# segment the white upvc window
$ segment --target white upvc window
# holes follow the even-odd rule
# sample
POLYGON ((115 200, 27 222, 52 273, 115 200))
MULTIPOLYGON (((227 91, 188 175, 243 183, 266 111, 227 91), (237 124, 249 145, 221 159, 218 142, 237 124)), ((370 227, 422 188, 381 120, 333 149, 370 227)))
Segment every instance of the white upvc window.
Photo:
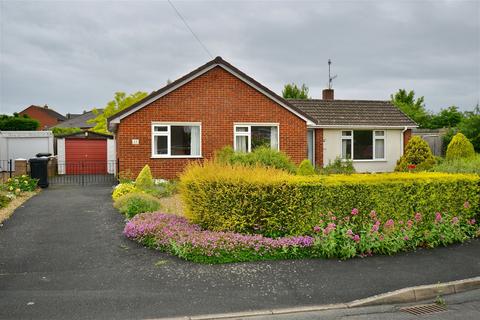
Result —
POLYGON ((154 122, 152 125, 152 158, 197 158, 201 157, 201 123, 172 123, 154 122))
POLYGON ((343 130, 341 136, 341 148, 342 152, 341 155, 342 159, 361 160, 385 160, 385 130, 343 130))
POLYGON ((261 146, 268 146, 275 150, 279 150, 279 128, 278 124, 271 124, 251 123, 246 124, 234 124, 234 150, 240 152, 250 152, 257 148, 261 146))

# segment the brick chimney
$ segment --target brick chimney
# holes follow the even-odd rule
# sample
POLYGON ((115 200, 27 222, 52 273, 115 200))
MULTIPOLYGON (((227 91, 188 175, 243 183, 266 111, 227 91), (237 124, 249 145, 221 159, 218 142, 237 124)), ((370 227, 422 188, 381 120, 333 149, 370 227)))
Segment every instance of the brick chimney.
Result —
POLYGON ((322 99, 325 100, 334 100, 334 90, 332 89, 323 89, 322 95, 322 99))

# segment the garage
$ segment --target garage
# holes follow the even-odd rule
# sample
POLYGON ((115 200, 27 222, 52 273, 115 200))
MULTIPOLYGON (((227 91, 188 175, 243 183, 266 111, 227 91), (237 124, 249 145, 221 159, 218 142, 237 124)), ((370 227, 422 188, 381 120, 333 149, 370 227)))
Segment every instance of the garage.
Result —
POLYGON ((110 174, 115 172, 115 152, 113 136, 86 131, 59 137, 57 140, 58 174, 77 175, 101 175, 110 174))

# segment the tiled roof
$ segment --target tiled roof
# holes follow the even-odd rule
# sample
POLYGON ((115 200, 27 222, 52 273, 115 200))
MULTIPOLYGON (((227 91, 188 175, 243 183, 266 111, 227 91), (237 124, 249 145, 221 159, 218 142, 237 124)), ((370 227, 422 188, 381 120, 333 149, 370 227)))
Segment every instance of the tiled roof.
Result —
MULTIPOLYGON (((83 114, 77 115, 70 119, 62 122, 54 126, 54 127, 63 128, 93 128, 96 124, 87 122, 87 121, 96 117, 96 113, 95 115, 92 110, 83 114)), ((104 109, 96 109, 100 112, 104 111, 102 110, 104 109)))
POLYGON ((355 100, 332 100, 310 99, 303 100, 295 99, 288 99, 288 102, 305 113, 314 118, 317 125, 334 126, 416 126, 418 125, 389 101, 355 100))

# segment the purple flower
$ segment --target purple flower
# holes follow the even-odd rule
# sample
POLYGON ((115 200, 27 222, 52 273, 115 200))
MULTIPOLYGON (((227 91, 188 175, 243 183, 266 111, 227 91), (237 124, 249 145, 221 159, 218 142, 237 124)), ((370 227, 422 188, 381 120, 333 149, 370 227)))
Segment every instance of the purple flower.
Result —
POLYGON ((353 237, 353 240, 358 243, 360 240, 360 236, 357 234, 356 233, 353 237))
POLYGON ((394 223, 393 219, 389 219, 385 224, 384 226, 388 229, 389 228, 394 228, 394 223))
POLYGON ((404 235, 404 241, 408 241, 409 239, 410 238, 406 235, 405 237, 404 235))
POLYGON ((313 231, 314 229, 314 232, 318 233, 319 232, 323 229, 319 226, 314 226, 313 231))
POLYGON ((456 225, 456 223, 457 225, 459 221, 458 217, 453 217, 452 220, 452 224, 456 225))
POLYGON ((435 215, 435 222, 440 222, 442 221, 442 217, 440 212, 436 212, 435 215))
POLYGON ((353 208, 351 212, 352 215, 354 216, 358 214, 359 212, 360 211, 356 208, 353 208))
POLYGON ((370 212, 370 216, 372 219, 376 219, 377 215, 375 210, 373 210, 370 212))
POLYGON ((419 214, 418 211, 415 215, 414 219, 418 222, 422 220, 422 216, 420 212, 419 214))

